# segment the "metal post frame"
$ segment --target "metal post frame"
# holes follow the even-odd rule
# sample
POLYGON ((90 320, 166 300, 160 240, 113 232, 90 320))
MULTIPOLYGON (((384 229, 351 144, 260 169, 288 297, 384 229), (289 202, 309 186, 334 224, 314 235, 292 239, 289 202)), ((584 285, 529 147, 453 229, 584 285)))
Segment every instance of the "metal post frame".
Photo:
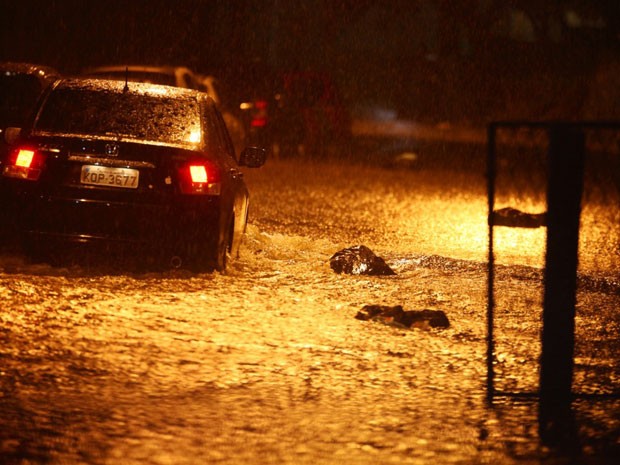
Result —
POLYGON ((487 377, 487 402, 491 403, 495 392, 494 385, 494 308, 495 304, 494 293, 494 256, 493 215, 495 199, 495 161, 496 157, 495 150, 495 142, 496 128, 494 124, 488 126, 487 143, 487 173, 488 221, 488 264, 487 287, 487 351, 486 355, 487 377))
POLYGON ((571 410, 575 336, 575 314, 577 279, 579 227, 583 181, 585 142, 582 129, 572 126, 553 125, 549 130, 550 143, 548 157, 549 174, 547 196, 547 237, 545 271, 542 340, 542 351, 540 365, 540 396, 539 413, 540 435, 547 443, 563 441, 566 431, 573 432, 571 410))

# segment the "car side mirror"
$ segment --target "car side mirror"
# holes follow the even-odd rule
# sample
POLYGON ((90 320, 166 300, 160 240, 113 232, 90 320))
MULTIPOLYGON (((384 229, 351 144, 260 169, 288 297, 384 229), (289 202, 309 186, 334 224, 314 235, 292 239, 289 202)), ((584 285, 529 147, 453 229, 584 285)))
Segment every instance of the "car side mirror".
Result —
POLYGON ((15 143, 19 137, 21 132, 21 128, 15 127, 9 127, 5 129, 4 134, 4 140, 7 144, 11 145, 15 143))
POLYGON ((241 153, 239 163, 242 166, 246 166, 252 168, 257 168, 261 166, 265 163, 267 153, 266 149, 258 147, 246 147, 241 153))

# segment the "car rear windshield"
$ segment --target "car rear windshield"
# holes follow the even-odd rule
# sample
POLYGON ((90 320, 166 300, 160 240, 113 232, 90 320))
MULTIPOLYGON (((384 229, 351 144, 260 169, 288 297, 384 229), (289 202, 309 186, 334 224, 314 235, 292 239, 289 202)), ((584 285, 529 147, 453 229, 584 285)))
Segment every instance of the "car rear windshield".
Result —
POLYGON ((194 147, 201 142, 201 130, 199 102, 192 96, 175 95, 172 97, 157 93, 134 93, 82 88, 58 88, 51 93, 45 102, 35 122, 34 128, 35 132, 76 135, 115 137, 161 144, 194 147))

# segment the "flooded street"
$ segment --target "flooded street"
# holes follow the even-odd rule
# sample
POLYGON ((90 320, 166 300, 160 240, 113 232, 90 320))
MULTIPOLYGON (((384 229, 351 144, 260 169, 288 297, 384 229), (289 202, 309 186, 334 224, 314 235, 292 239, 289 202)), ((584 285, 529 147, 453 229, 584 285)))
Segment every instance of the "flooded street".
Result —
MULTIPOLYGON (((513 464, 564 463, 611 464, 620 449, 620 400, 608 396, 580 398, 574 402, 580 453, 573 463, 539 444, 536 400, 498 396, 491 407, 486 402, 487 197, 483 173, 413 169, 391 170, 375 166, 270 159, 263 169, 245 173, 252 197, 248 230, 241 254, 225 274, 193 274, 182 269, 161 273, 112 273, 81 267, 55 268, 11 255, 0 256, 0 464, 429 464, 513 464), (406 309, 443 309, 450 321, 449 329, 405 328, 354 319, 358 311, 366 304, 401 305, 406 309), (328 260, 338 250, 363 243, 385 259, 398 274, 384 277, 342 275, 332 272, 328 260)), ((618 395, 620 380, 620 294, 618 208, 612 209, 605 202, 584 205, 576 328, 575 393, 618 395)), ((498 390, 531 393, 538 388, 545 229, 497 228, 496 379, 498 390)))

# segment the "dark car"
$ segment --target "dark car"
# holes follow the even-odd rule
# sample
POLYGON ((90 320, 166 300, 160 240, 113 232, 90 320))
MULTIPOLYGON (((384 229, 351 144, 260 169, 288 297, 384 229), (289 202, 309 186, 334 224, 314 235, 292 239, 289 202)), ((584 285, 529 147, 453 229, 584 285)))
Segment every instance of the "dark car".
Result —
MULTIPOLYGON (((68 251, 120 259, 125 252, 139 251, 138 256, 149 263, 169 263, 174 267, 182 266, 198 271, 225 270, 228 255, 236 258, 245 229, 248 214, 249 196, 240 166, 257 167, 265 162, 265 150, 253 148, 245 149, 236 159, 230 138, 221 115, 214 102, 207 94, 199 91, 152 84, 94 79, 64 79, 56 82, 44 96, 33 117, 19 132, 2 170, 2 177, 9 182, 13 205, 20 205, 18 219, 26 253, 47 259, 58 259, 68 251)), ((14 136, 18 129, 11 128, 6 136, 14 136)))
POLYGON ((349 151, 351 139, 351 119, 348 110, 341 100, 336 84, 327 73, 312 71, 290 71, 282 74, 282 84, 279 96, 278 108, 273 125, 273 138, 285 155, 289 153, 298 153, 302 151, 312 157, 322 157, 328 155, 340 156, 349 151))
MULTIPOLYGON (((54 68, 40 64, 9 62, 0 63, 0 166, 8 148, 4 138, 4 132, 7 127, 14 126, 22 126, 34 108, 37 100, 44 90, 60 77, 60 73, 54 68)), ((6 196, 1 178, 0 181, 0 249, 10 248, 14 245, 9 243, 9 239, 13 234, 14 224, 5 204, 6 196)))
POLYGON ((272 150, 273 140, 272 134, 273 124, 273 116, 277 108, 279 92, 279 80, 277 75, 270 66, 263 62, 250 60, 230 67, 213 70, 212 73, 220 77, 220 83, 225 84, 225 88, 222 92, 226 101, 230 102, 230 106, 235 108, 234 113, 242 124, 246 145, 264 147, 272 150))
POLYGON ((60 77, 60 73, 52 67, 37 64, 25 63, 5 62, 0 64, 0 129, 12 126, 21 126, 34 106, 42 91, 60 77))
POLYGON ((60 73, 52 67, 37 64, 10 62, 0 63, 0 159, 7 149, 3 135, 6 128, 12 126, 22 126, 34 108, 37 100, 44 90, 60 77, 60 73))
POLYGON ((328 73, 302 70, 285 72, 272 70, 267 65, 254 63, 233 72, 227 78, 236 94, 235 98, 242 111, 241 116, 249 143, 271 148, 275 156, 285 157, 305 154, 310 157, 318 157, 330 155, 341 155, 350 151, 351 137, 351 116, 341 97, 336 84, 328 73))

